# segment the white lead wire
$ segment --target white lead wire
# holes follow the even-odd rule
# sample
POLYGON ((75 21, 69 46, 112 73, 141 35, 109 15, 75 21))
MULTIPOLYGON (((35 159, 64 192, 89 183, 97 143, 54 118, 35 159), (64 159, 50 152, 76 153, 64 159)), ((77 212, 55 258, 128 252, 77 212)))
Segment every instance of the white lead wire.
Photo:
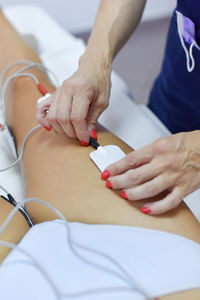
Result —
MULTIPOLYGON (((7 72, 13 68, 13 67, 21 64, 25 64, 25 66, 20 68, 20 69, 15 72, 14 74, 17 74, 22 72, 32 67, 34 67, 38 68, 42 70, 46 70, 49 74, 51 74, 54 79, 55 83, 56 88, 57 87, 59 86, 59 82, 57 76, 47 67, 40 63, 37 63, 26 60, 19 60, 14 63, 13 63, 4 69, 0 76, 0 91, 2 90, 2 86, 3 80, 7 72)), ((0 100, 1 98, 1 91, 0 93, 0 100)), ((1 107, 1 103, 0 105, 1 107)))
POLYGON ((4 172, 10 169, 19 163, 22 159, 24 151, 24 148, 27 141, 31 134, 43 126, 39 125, 38 125, 36 126, 29 131, 26 135, 24 139, 20 153, 16 161, 15 161, 8 166, 2 169, 0 169, 0 172, 4 172))
MULTIPOLYGON (((82 261, 98 269, 99 267, 94 266, 90 261, 86 261, 84 257, 77 252, 73 245, 77 247, 101 256, 111 261, 121 272, 125 271, 129 278, 129 280, 124 278, 114 271, 106 268, 101 268, 103 270, 111 274, 116 277, 116 276, 121 279, 127 283, 129 287, 124 286, 100 288, 98 289, 93 289, 85 291, 80 291, 76 293, 64 293, 60 292, 56 286, 53 281, 37 260, 28 252, 23 249, 17 245, 11 243, 10 245, 4 241, 0 241, 0 245, 6 247, 18 250, 18 251, 22 252, 33 261, 39 270, 45 277, 49 284, 55 292, 57 294, 61 297, 74 297, 72 298, 79 297, 99 293, 114 292, 114 289, 125 291, 137 291, 143 295, 146 300, 151 300, 155 298, 150 295, 144 289, 115 259, 104 253, 98 250, 87 247, 78 243, 72 239, 71 229, 69 224, 67 220, 63 215, 63 214, 50 204, 40 199, 34 198, 29 198, 24 200, 22 204, 24 205, 29 202, 37 202, 52 210, 59 218, 63 221, 66 228, 67 238, 68 245, 69 245, 71 250, 77 258, 78 258, 82 261)), ((0 228, 0 236, 7 227, 14 216, 17 212, 19 207, 17 205, 10 213, 0 228)))

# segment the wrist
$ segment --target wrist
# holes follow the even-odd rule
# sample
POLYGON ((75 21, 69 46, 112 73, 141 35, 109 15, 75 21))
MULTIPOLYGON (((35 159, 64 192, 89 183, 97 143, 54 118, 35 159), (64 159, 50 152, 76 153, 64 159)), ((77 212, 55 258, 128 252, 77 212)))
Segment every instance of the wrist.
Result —
POLYGON ((86 49, 86 50, 83 55, 79 58, 79 67, 81 68, 85 66, 91 66, 93 69, 95 66, 99 69, 103 71, 107 71, 107 72, 111 73, 112 67, 112 59, 107 55, 101 51, 99 51, 96 49, 86 49))

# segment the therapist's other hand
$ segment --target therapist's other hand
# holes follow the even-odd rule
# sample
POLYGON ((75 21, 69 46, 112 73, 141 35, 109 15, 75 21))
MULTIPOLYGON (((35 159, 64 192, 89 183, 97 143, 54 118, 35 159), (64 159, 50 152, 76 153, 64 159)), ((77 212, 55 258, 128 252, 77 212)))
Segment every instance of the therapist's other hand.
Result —
POLYGON ((192 131, 194 132, 180 133, 167 137, 160 138, 151 144, 130 153, 124 158, 106 168, 106 170, 102 174, 102 179, 108 178, 106 186, 115 189, 123 189, 121 196, 131 201, 141 200, 147 198, 155 196, 164 191, 170 192, 162 200, 146 203, 141 212, 152 214, 162 214, 176 207, 182 200, 186 196, 195 190, 200 187, 200 131, 192 131))
POLYGON ((37 105, 37 121, 43 126, 47 128, 54 128, 59 133, 64 133, 73 138, 78 138, 83 143, 88 143, 92 130, 95 129, 95 125, 100 115, 108 107, 111 85, 111 68, 107 68, 97 63, 84 63, 79 68, 70 78, 64 81, 62 85, 58 88, 53 95, 37 105), (48 108, 48 114, 45 112, 48 108))

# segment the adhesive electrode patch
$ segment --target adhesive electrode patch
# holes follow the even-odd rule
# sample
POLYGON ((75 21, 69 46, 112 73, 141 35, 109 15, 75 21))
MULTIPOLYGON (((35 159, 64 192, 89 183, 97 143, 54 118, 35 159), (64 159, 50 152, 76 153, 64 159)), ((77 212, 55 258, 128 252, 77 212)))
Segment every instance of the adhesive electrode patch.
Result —
POLYGON ((100 170, 102 172, 111 164, 119 160, 124 157, 125 157, 125 154, 118 146, 114 145, 108 145, 104 146, 100 146, 97 150, 91 152, 90 155, 91 160, 93 161, 100 170))

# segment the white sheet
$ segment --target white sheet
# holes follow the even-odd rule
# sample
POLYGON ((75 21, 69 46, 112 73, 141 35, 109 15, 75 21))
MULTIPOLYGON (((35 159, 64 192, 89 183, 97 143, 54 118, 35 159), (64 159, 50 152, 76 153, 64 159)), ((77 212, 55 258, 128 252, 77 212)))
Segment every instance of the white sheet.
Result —
MULTIPOLYGON (((5 8, 4 12, 7 18, 22 35, 33 35, 36 39, 38 52, 43 62, 56 73, 60 83, 74 72, 78 65, 78 60, 85 48, 83 42, 62 29, 55 21, 40 8, 36 6, 20 5, 5 8)), ((118 136, 133 148, 137 149, 153 141, 159 137, 171 134, 167 129, 148 108, 142 105, 137 105, 131 100, 129 91, 126 85, 119 76, 114 73, 112 75, 112 89, 111 93, 110 104, 108 108, 100 118, 100 122, 111 131, 118 136)), ((17 200, 23 199, 23 184, 18 167, 9 171, 4 174, 0 173, 0 179, 1 185, 5 186, 10 192, 14 194, 17 200)), ((195 213, 196 217, 200 220, 200 191, 198 190, 185 199, 191 210, 195 213)), ((0 133, 0 142, 2 146, 0 150, 0 166, 3 167, 10 163, 12 156, 6 146, 3 136, 0 133)))
MULTIPOLYGON (((111 256, 121 264, 151 296, 159 296, 184 290, 196 288, 200 288, 200 245, 188 239, 176 235, 154 230, 125 226, 103 225, 91 225, 79 223, 70 223, 73 240, 80 244, 104 253, 111 256)), ((122 280, 110 274, 98 269, 92 267, 79 260, 72 252, 67 242, 66 229, 61 221, 54 221, 42 223, 33 227, 18 245, 32 255, 47 273, 61 293, 73 293, 90 289, 114 286, 128 286, 122 280)), ((31 259, 22 254, 17 251, 12 251, 5 261, 0 271, 0 287, 1 299, 6 300, 16 299, 19 300, 39 300, 74 299, 62 297, 56 298, 55 294, 45 278, 38 270, 31 259), (6 283, 10 282, 10 288, 6 283)), ((145 300, 137 291, 124 293, 119 291, 114 293, 109 293, 79 297, 76 299, 95 300, 145 300)), ((122 274, 112 263, 101 256, 83 250, 75 247, 78 253, 88 260, 115 271, 122 274)))

